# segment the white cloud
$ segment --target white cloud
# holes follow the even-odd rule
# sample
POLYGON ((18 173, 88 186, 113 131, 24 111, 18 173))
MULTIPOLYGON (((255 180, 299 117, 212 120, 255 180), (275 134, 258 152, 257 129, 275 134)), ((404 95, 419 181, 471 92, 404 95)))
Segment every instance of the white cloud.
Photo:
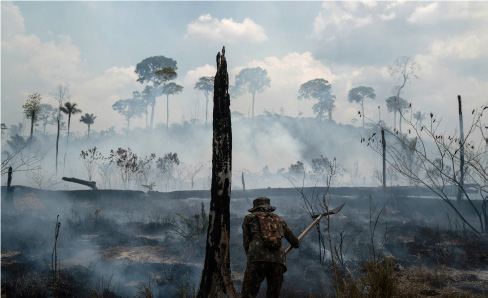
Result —
POLYGON ((475 30, 466 32, 460 35, 455 36, 442 40, 436 40, 432 42, 430 48, 432 55, 438 58, 465 59, 474 59, 488 56, 486 50, 488 47, 488 37, 487 30, 475 29, 475 30))
POLYGON ((396 16, 395 12, 391 12, 388 14, 378 14, 379 18, 383 21, 386 21, 394 19, 396 16))
POLYGON ((403 5, 406 1, 400 0, 402 1, 396 1, 388 2, 388 4, 385 9, 386 10, 390 10, 395 8, 395 7, 403 5))
POLYGON ((365 10, 362 8, 369 9, 374 8, 376 5, 367 4, 351 1, 346 2, 324 2, 322 5, 323 11, 319 12, 318 16, 314 19, 314 36, 318 37, 332 25, 338 30, 342 30, 350 28, 355 28, 362 27, 373 22, 372 16, 368 14, 365 15, 365 10))
POLYGON ((23 16, 20 11, 19 7, 7 2, 2 2, 1 6, 2 28, 1 27, 3 39, 19 34, 23 34, 25 30, 24 25, 24 20, 23 16))
MULTIPOLYGON (((102 92, 109 93, 118 90, 126 88, 129 84, 134 88, 142 86, 138 83, 136 81, 138 77, 134 71, 136 66, 132 66, 126 67, 113 67, 105 71, 103 75, 91 80, 84 82, 82 86, 81 90, 92 90, 99 94, 102 92)), ((104 97, 107 95, 102 93, 100 96, 104 97)))
POLYGON ((480 21, 486 24, 487 20, 488 10, 488 2, 484 1, 454 1, 446 3, 447 8, 445 14, 446 19, 462 20, 475 21, 480 21))
MULTIPOLYGON (((275 56, 267 57, 262 60, 255 60, 251 61, 244 66, 235 67, 229 71, 230 84, 233 84, 235 76, 244 68, 249 68, 260 67, 266 70, 271 80, 270 87, 262 93, 256 95, 255 110, 255 115, 258 115, 265 111, 278 113, 282 107, 286 115, 296 116, 300 110, 306 115, 312 116, 311 106, 315 103, 311 101, 297 101, 299 86, 309 80, 319 78, 323 78, 332 83, 338 78, 328 67, 317 60, 315 60, 310 52, 299 53, 294 52, 280 58, 275 56)), ((251 94, 245 94, 232 101, 232 109, 240 112, 247 116, 251 103, 251 94)))
POLYGON ((343 0, 342 2, 345 9, 349 11, 355 11, 360 7, 358 6, 362 5, 369 8, 374 7, 379 4, 375 2, 377 1, 371 0, 343 0))
POLYGON ((413 13, 407 18, 407 22, 414 24, 424 24, 434 22, 432 21, 437 20, 439 11, 438 9, 439 7, 438 3, 432 3, 426 6, 417 7, 413 13))
MULTIPOLYGON (((113 67, 106 70, 103 75, 90 80, 71 85, 72 100, 77 102, 84 113, 94 113, 100 121, 96 122, 92 129, 100 131, 108 128, 112 126, 121 127, 125 126, 120 124, 124 122, 123 117, 118 114, 112 109, 112 105, 119 99, 131 98, 133 91, 142 89, 142 85, 137 82, 137 76, 134 71, 135 66, 131 66, 125 67, 113 67)), ((79 124, 76 128, 83 129, 83 125, 79 124)), ((131 127, 133 127, 137 120, 131 122, 131 127)))
MULTIPOLYGON (((54 36, 55 40, 45 41, 34 35, 25 35, 24 28, 24 18, 17 7, 7 3, 2 3, 2 74, 7 74, 2 76, 2 121, 8 124, 17 123, 21 113, 21 106, 28 94, 39 92, 42 96, 44 103, 56 104, 50 94, 59 83, 69 83, 72 99, 82 110, 99 116, 99 120, 93 128, 97 130, 104 129, 123 121, 111 108, 112 104, 118 99, 132 97, 132 91, 141 89, 141 85, 136 82, 137 76, 134 72, 135 66, 123 67, 113 67, 105 71, 103 75, 94 78, 86 71, 80 50, 73 43, 70 36, 54 36)), ((74 131, 87 129, 81 124, 77 125, 76 121, 72 123, 74 131)))
POLYGON ((205 66, 199 67, 196 68, 188 71, 183 79, 183 84, 184 86, 187 90, 191 88, 192 89, 194 88, 195 84, 199 79, 200 78, 204 76, 209 76, 214 77, 216 73, 216 68, 207 64, 205 66))
POLYGON ((185 35, 185 39, 192 39, 209 43, 220 42, 232 43, 241 42, 245 42, 258 43, 266 41, 268 38, 263 27, 257 24, 249 18, 245 18, 242 23, 235 22, 232 18, 224 18, 221 20, 214 18, 209 14, 201 16, 195 21, 187 25, 187 31, 185 35))

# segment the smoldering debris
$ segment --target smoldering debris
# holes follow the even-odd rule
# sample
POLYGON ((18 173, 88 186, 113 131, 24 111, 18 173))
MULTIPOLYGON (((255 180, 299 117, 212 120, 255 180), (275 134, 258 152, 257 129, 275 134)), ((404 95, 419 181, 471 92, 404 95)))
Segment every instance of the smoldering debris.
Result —
MULTIPOLYGON (((131 297, 148 290, 156 297, 179 297, 190 294, 198 288, 204 257, 206 231, 202 212, 208 212, 209 197, 202 192, 147 193, 130 191, 101 191, 94 200, 91 191, 49 191, 18 187, 12 204, 2 201, 2 291, 9 295, 65 295, 80 297, 104 293, 117 297, 131 297), (58 283, 52 284, 52 273, 49 267, 54 245, 54 226, 58 213, 61 224, 57 246, 57 253, 60 266, 58 283), (44 208, 16 208, 15 202, 26 199, 37 203, 25 206, 44 206, 44 208)), ((459 293, 476 296, 487 292, 488 243, 486 238, 463 228, 462 224, 446 214, 432 214, 440 208, 438 200, 411 197, 409 187, 392 189, 395 196, 381 197, 382 189, 331 188, 330 207, 346 203, 340 215, 330 217, 330 229, 336 267, 350 283, 349 271, 359 280, 361 273, 361 262, 370 259, 373 252, 379 253, 395 263, 393 274, 400 280, 405 280, 407 275, 422 271, 433 280, 430 284, 422 283, 422 290, 443 293, 454 286, 459 293), (448 285, 435 283, 435 274, 446 274, 448 269, 458 272, 478 272, 469 281, 450 275, 448 285), (383 209, 375 226, 375 234, 371 236, 371 208, 375 205, 376 209, 373 218, 383 209)), ((283 297, 318 295, 333 295, 335 279, 328 239, 327 218, 302 239, 301 249, 293 250, 287 255, 288 270, 285 275, 283 297)), ((294 232, 298 235, 313 220, 303 207, 302 195, 295 189, 256 189, 247 191, 247 195, 266 194, 277 208, 276 213, 284 217, 294 232)), ((231 227, 230 250, 232 276, 235 286, 239 290, 246 264, 246 258, 242 244, 242 221, 252 203, 241 192, 237 191, 231 200, 231 227)), ((308 196, 320 194, 320 189, 305 189, 304 194, 308 196)), ((260 296, 267 288, 263 283, 260 296)), ((459 208, 469 210, 468 204, 459 208)))

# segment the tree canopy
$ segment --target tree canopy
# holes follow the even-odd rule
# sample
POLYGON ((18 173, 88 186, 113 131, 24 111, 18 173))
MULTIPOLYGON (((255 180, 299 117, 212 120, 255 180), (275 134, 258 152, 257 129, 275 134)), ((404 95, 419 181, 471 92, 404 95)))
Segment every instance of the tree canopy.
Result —
POLYGON ((252 100, 252 117, 254 117, 255 93, 261 93, 267 89, 270 85, 271 81, 267 74, 266 70, 259 67, 255 68, 246 68, 240 71, 240 72, 236 77, 235 84, 235 88, 238 93, 244 92, 251 93, 253 97, 252 100))
POLYGON ((169 126, 169 95, 173 95, 181 93, 183 91, 183 87, 173 82, 166 84, 162 89, 162 93, 166 95, 167 99, 167 129, 169 126))
POLYGON ((214 92, 214 79, 216 78, 209 76, 199 77, 199 81, 197 81, 194 87, 194 89, 202 90, 203 91, 206 98, 206 118, 205 122, 207 125, 208 117, 208 112, 209 94, 214 92))
POLYGON ((362 111, 363 125, 363 129, 364 127, 364 99, 369 98, 374 100, 376 96, 372 87, 360 86, 351 89, 348 94, 348 98, 349 102, 356 102, 361 104, 362 111))
POLYGON ((53 106, 49 104, 40 104, 40 110, 37 116, 37 120, 41 122, 43 126, 43 134, 45 134, 45 130, 48 123, 54 110, 55 110, 53 106))
POLYGON ((200 77, 199 79, 195 84, 194 89, 196 89, 204 91, 205 94, 213 93, 214 87, 214 77, 208 76, 203 76, 205 77, 200 77))
POLYGON ((68 115, 68 130, 67 135, 68 133, 67 142, 67 144, 69 140, 70 128, 70 124, 71 116, 75 114, 83 112, 81 110, 77 108, 77 103, 72 103, 68 101, 69 102, 65 102, 64 106, 61 106, 60 109, 62 112, 68 115))
POLYGON ((134 98, 130 98, 128 99, 122 99, 117 101, 113 104, 112 108, 120 114, 126 119, 127 123, 127 130, 131 129, 130 128, 130 120, 135 117, 141 117, 141 116, 144 111, 142 103, 141 105, 141 100, 139 100, 134 98))
POLYGON ((390 96, 386 101, 388 112, 393 112, 394 114, 394 126, 396 129, 396 113, 399 112, 400 114, 399 121, 399 125, 401 129, 401 118, 402 120, 401 114, 409 110, 409 103, 404 99, 400 97, 398 100, 396 96, 390 96))
POLYGON ((150 82, 154 83, 157 77, 156 71, 161 70, 167 67, 170 67, 177 71, 177 62, 171 58, 168 58, 164 56, 152 56, 154 57, 149 57, 145 59, 136 65, 135 73, 138 75, 137 81, 141 83, 150 83, 150 82))
POLYGON ((80 122, 87 124, 88 128, 88 139, 89 137, 90 131, 90 127, 93 123, 94 125, 94 120, 95 120, 97 116, 94 116, 94 114, 85 113, 85 115, 82 115, 80 119, 80 122))
POLYGON ((402 107, 403 103, 401 103, 400 95, 408 80, 414 79, 418 79, 417 73, 421 71, 421 66, 409 57, 407 56, 403 56, 396 59, 388 68, 390 75, 398 84, 393 87, 393 92, 399 100, 397 111, 400 112, 399 127, 401 133, 401 123, 402 115, 404 110, 402 107))
POLYGON ((307 99, 316 99, 319 101, 312 107, 315 114, 320 118, 324 117, 325 112, 327 112, 329 116, 329 120, 332 121, 332 113, 336 105, 334 104, 336 96, 331 94, 331 85, 326 79, 316 78, 318 79, 311 80, 301 85, 299 89, 299 93, 298 100, 307 99))
POLYGON ((138 75, 137 81, 142 84, 146 83, 147 84, 142 94, 143 98, 151 107, 151 112, 150 127, 153 128, 154 116, 154 110, 157 96, 161 95, 161 85, 164 85, 166 81, 176 78, 177 62, 171 58, 168 58, 164 56, 153 56, 145 59, 136 65, 135 73, 138 75))
POLYGON ((25 104, 21 106, 24 110, 24 114, 27 119, 31 119, 31 124, 30 139, 28 140, 31 140, 33 133, 33 129, 34 125, 37 120, 37 115, 40 111, 41 109, 40 103, 41 99, 42 99, 40 94, 36 92, 37 93, 30 94, 27 99, 25 104))
POLYGON ((177 74, 174 68, 172 67, 165 67, 161 69, 160 69, 155 72, 155 79, 154 81, 156 85, 162 85, 164 86, 168 81, 173 80, 177 78, 177 74))
POLYGON ((38 120, 36 118, 37 114, 41 111, 41 105, 40 103, 42 98, 40 94, 36 92, 37 93, 30 94, 27 99, 25 104, 21 106, 24 110, 24 114, 27 119, 33 119, 34 121, 38 120))

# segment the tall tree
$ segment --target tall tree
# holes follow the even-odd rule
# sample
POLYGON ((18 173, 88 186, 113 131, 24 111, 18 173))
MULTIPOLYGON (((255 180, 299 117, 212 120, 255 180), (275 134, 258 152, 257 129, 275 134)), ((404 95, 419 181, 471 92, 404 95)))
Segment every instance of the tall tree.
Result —
POLYGON ((271 81, 267 74, 266 70, 259 67, 254 68, 246 68, 240 71, 238 75, 236 75, 235 79, 235 87, 243 92, 252 93, 252 118, 254 116, 255 97, 256 93, 261 93, 267 89, 270 85, 271 81))
POLYGON ((169 128, 169 95, 173 95, 181 93, 183 91, 183 87, 173 82, 166 84, 163 88, 162 93, 166 95, 167 99, 167 128, 169 128))
POLYGON ((326 79, 316 78, 318 79, 311 80, 301 85, 299 89, 299 93, 298 100, 307 99, 317 99, 318 101, 312 108, 314 112, 318 118, 323 118, 326 111, 328 114, 329 121, 332 121, 332 113, 335 108, 335 104, 334 104, 336 96, 331 94, 331 85, 326 79))
POLYGON ((64 113, 68 115, 68 122, 67 141, 67 145, 68 147, 69 140, 70 128, 70 124, 71 116, 82 112, 81 110, 77 108, 77 103, 72 103, 68 101, 69 102, 65 102, 64 106, 63 106, 59 109, 64 113))
POLYGON ((57 178, 58 170, 58 156, 59 142, 61 119, 61 108, 63 104, 63 102, 69 100, 70 98, 69 85, 60 83, 56 87, 54 91, 51 95, 58 101, 58 112, 56 120, 57 126, 56 148, 56 176, 57 178))
POLYGON ((227 63, 225 57, 225 47, 222 52, 217 54, 217 72, 215 77, 214 94, 213 119, 212 173, 211 197, 204 266, 197 297, 240 297, 233 285, 231 277, 229 249, 230 229, 230 210, 232 159, 232 133, 230 107, 230 97, 228 91, 228 82, 227 63))
POLYGON ((205 124, 207 124, 208 116, 208 109, 209 97, 210 93, 213 93, 214 85, 214 77, 206 76, 200 78, 198 82, 196 82, 194 89, 202 90, 204 93, 206 100, 206 119, 205 124))
POLYGON ((425 113, 421 113, 421 111, 417 111, 417 112, 413 114, 413 118, 417 120, 417 127, 420 131, 422 127, 422 121, 425 120, 425 113))
MULTIPOLYGON (((393 93, 400 102, 400 97, 402 90, 405 86, 408 81, 412 79, 418 79, 417 73, 421 70, 421 66, 409 57, 407 56, 402 56, 398 58, 388 67, 390 75, 398 84, 393 87, 393 93)), ((399 127, 401 133, 402 132, 401 125, 401 119, 403 116, 403 110, 399 108, 398 112, 400 113, 400 123, 399 127)))
POLYGON ((372 87, 360 86, 351 89, 348 94, 348 98, 349 102, 356 102, 361 104, 362 111, 363 127, 364 129, 364 120, 365 116, 364 111, 364 99, 368 98, 375 99, 376 96, 372 87))
POLYGON ((115 102, 112 107, 113 109, 123 116, 124 116, 127 122, 127 134, 130 128, 130 120, 135 117, 141 117, 142 113, 144 112, 143 107, 140 100, 133 98, 129 98, 131 99, 122 99, 115 102))
POLYGON ((94 125, 94 120, 95 120, 97 116, 94 116, 94 114, 85 113, 85 115, 82 115, 80 119, 80 122, 87 124, 88 128, 88 140, 89 138, 90 131, 90 127, 93 123, 94 125))
POLYGON ((153 56, 145 59, 136 65, 135 73, 138 75, 137 81, 142 84, 147 84, 155 89, 160 89, 158 90, 152 90, 151 96, 153 96, 153 100, 151 100, 151 118, 150 125, 152 129, 153 127, 154 112, 155 100, 157 96, 161 95, 161 87, 159 83, 160 78, 156 75, 156 71, 164 69, 166 67, 170 67, 174 70, 177 70, 177 62, 173 59, 162 56, 153 56))
POLYGON ((43 128, 43 132, 44 136, 46 134, 45 132, 47 124, 48 124, 52 114, 54 110, 54 108, 52 105, 48 104, 40 104, 40 111, 38 114, 37 118, 42 124, 43 128))
POLYGON ((33 132, 34 125, 37 120, 37 115, 41 110, 40 103, 41 99, 42 99, 40 94, 36 92, 37 93, 30 94, 27 99, 25 104, 21 106, 24 110, 24 114, 27 119, 31 119, 31 127, 30 131, 29 144, 32 140, 33 132))
POLYGON ((396 130, 396 112, 400 113, 399 122, 399 127, 401 133, 401 126, 402 116, 410 107, 409 103, 404 99, 402 98, 397 98, 396 96, 392 96, 387 99, 386 100, 388 112, 393 112, 394 114, 394 127, 396 130))
MULTIPOLYGON (((57 127, 58 123, 58 118, 59 110, 58 108, 54 108, 50 115, 49 119, 47 124, 57 127)), ((66 125, 66 121, 65 123, 63 114, 60 114, 59 117, 60 131, 65 130, 67 126, 66 125)))
POLYGON ((146 85, 144 89, 141 93, 141 99, 143 102, 144 110, 146 121, 146 129, 149 125, 148 122, 148 108, 150 105, 153 109, 154 108, 156 95, 154 93, 154 87, 152 86, 146 85))

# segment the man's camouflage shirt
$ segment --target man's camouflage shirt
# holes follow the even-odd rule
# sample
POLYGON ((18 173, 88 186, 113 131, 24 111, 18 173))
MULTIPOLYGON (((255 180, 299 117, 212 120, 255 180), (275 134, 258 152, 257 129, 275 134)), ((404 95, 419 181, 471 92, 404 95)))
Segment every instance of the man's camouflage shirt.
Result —
MULTIPOLYGON (((247 263, 252 262, 261 261, 279 263, 283 264, 286 268, 286 259, 283 244, 278 248, 274 249, 266 247, 264 244, 261 233, 261 229, 257 215, 268 212, 256 211, 245 216, 242 226, 243 232, 243 243, 245 251, 247 255, 247 263)), ((284 220, 277 215, 273 214, 275 216, 279 218, 279 223, 278 230, 281 236, 286 239, 293 247, 298 248, 300 244, 300 242, 295 236, 284 220)))

